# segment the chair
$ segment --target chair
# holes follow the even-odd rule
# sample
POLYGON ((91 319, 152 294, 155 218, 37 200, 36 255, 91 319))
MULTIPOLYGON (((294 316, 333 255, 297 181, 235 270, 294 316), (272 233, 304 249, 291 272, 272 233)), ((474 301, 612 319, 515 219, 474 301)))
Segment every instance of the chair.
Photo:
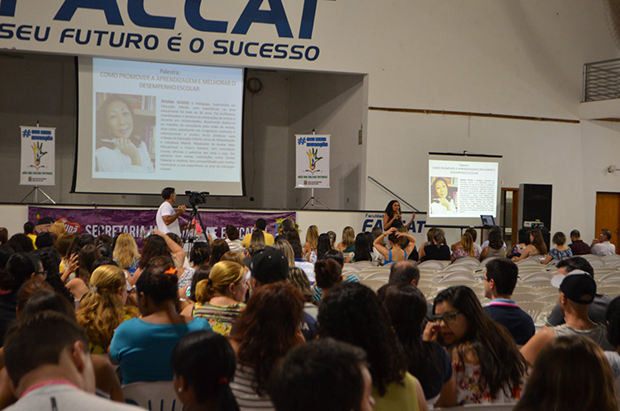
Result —
POLYGON ((602 294, 606 294, 611 296, 615 296, 620 295, 620 284, 613 282, 611 282, 604 285, 597 286, 597 293, 602 294))
POLYGON ((535 299, 536 302, 551 303, 557 303, 558 299, 559 293, 556 292, 555 294, 549 294, 541 296, 535 299))
POLYGON ((527 275, 521 279, 521 282, 525 283, 534 282, 545 282, 549 283, 552 277, 553 276, 549 273, 545 272, 537 272, 527 275))
POLYGON ((443 261, 435 260, 428 260, 419 264, 418 266, 420 270, 425 269, 432 270, 430 269, 438 270, 436 271, 441 270, 445 268, 445 265, 441 262, 443 261))
POLYGON ((512 295, 512 299, 520 304, 523 302, 528 302, 533 301, 540 296, 532 293, 513 293, 512 295))
POLYGON ((388 283, 387 280, 378 279, 374 279, 370 280, 362 279, 360 283, 370 288, 375 292, 384 285, 388 283))
POLYGON ((463 271, 449 272, 438 281, 440 283, 445 281, 458 280, 474 281, 476 280, 475 276, 471 273, 471 269, 469 272, 463 271))
POLYGON ((611 255, 603 256, 602 259, 605 262, 606 266, 609 266, 614 263, 620 262, 620 255, 616 254, 611 255))
POLYGON ((387 282, 389 279, 390 272, 375 272, 373 273, 368 275, 364 277, 364 280, 384 280, 387 282))
POLYGON ((133 383, 122 386, 122 391, 127 403, 137 405, 151 411, 182 411, 184 408, 183 404, 178 400, 171 381, 162 381, 160 382, 141 382, 133 383))
POLYGON ((525 302, 521 302, 517 305, 524 311, 528 313, 534 322, 536 323, 541 313, 546 310, 549 304, 543 301, 529 301, 525 302))
POLYGON ((464 265, 473 267, 477 267, 480 266, 480 261, 474 258, 470 257, 465 257, 457 259, 450 265, 453 266, 460 265, 464 265))
POLYGON ((599 278, 597 275, 599 273, 595 272, 595 279, 598 278, 598 282, 602 283, 607 282, 613 282, 620 281, 620 271, 616 271, 606 274, 599 278))

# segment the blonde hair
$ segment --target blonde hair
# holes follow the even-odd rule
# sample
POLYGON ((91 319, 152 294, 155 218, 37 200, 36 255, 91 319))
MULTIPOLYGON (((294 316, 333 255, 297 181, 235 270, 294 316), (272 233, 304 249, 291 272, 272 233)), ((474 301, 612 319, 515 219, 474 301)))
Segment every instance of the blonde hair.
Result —
POLYGON ((311 225, 310 227, 309 225, 306 235, 306 242, 310 244, 310 245, 313 250, 317 248, 318 242, 319 233, 318 228, 316 225, 311 225))
POLYGON ((294 251, 293 251, 292 247, 288 241, 284 240, 279 240, 274 243, 273 247, 282 251, 285 256, 286 257, 288 262, 289 268, 291 268, 295 267, 294 251))
POLYGON ((354 245, 355 241, 355 233, 353 228, 349 226, 348 226, 344 228, 342 236, 342 243, 348 247, 350 247, 354 245))
POLYGON ((470 257, 475 257, 475 250, 473 246, 473 238, 471 234, 466 232, 462 235, 461 241, 462 249, 469 254, 470 257))
POLYGON ((57 236, 57 237, 61 235, 66 233, 65 226, 63 222, 61 221, 55 221, 51 226, 49 230, 49 232, 57 236))
POLYGON ((231 261, 236 262, 242 265, 243 265, 243 256, 241 253, 232 251, 228 251, 221 257, 220 261, 231 261))
POLYGON ((90 343, 107 348, 109 346, 115 330, 122 321, 124 316, 122 299, 118 292, 121 289, 126 286, 126 282, 125 275, 122 269, 114 265, 104 265, 96 269, 93 273, 90 279, 91 291, 82 299, 76 312, 77 322, 86 330, 90 343))
POLYGON ((241 264, 233 261, 221 261, 212 266, 208 279, 202 280, 196 285, 196 302, 203 304, 207 303, 210 299, 217 295, 226 295, 229 285, 237 282, 243 278, 245 274, 245 270, 241 264))
POLYGON ((127 233, 123 233, 118 236, 114 249, 113 254, 114 259, 119 263, 122 268, 130 267, 134 260, 139 257, 138 248, 135 240, 131 234, 127 233))

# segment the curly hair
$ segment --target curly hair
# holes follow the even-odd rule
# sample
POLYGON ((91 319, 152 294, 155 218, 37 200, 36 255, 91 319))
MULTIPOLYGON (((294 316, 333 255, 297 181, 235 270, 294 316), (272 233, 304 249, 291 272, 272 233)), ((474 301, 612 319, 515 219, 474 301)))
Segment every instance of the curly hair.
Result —
POLYGON ((239 363, 252 369, 254 373, 253 387, 258 395, 265 395, 270 375, 278 360, 282 358, 290 349, 299 343, 298 330, 303 317, 303 297, 300 291, 291 285, 284 282, 279 282, 263 286, 254 293, 248 302, 245 310, 238 316, 230 337, 239 344, 237 356, 239 363))
POLYGON ((76 312, 77 320, 80 325, 86 330, 90 343, 107 348, 110 344, 115 330, 122 321, 123 317, 123 304, 118 291, 127 285, 123 270, 117 266, 106 265, 98 268, 94 271, 91 277, 91 290, 81 301, 76 312))
MULTIPOLYGON (((483 387, 487 386, 494 398, 499 389, 516 388, 521 384, 522 377, 526 374, 527 366, 526 361, 519 351, 511 335, 506 329, 495 322, 484 313, 477 297, 473 290, 465 286, 454 286, 443 290, 435 297, 433 311, 437 305, 443 302, 447 302, 466 317, 468 326, 464 336, 451 347, 455 349, 461 366, 465 363, 464 359, 468 350, 473 349, 479 361, 481 369, 481 376, 480 380, 483 387)), ((510 396, 510 391, 505 393, 510 396)))
POLYGON ((370 288, 358 283, 344 283, 332 289, 319 306, 317 334, 320 338, 329 337, 355 345, 365 350, 368 357, 373 384, 378 390, 380 396, 385 395, 388 385, 392 383, 400 383, 403 379, 407 370, 407 362, 402 348, 394 332, 391 328, 389 316, 378 297, 370 288))

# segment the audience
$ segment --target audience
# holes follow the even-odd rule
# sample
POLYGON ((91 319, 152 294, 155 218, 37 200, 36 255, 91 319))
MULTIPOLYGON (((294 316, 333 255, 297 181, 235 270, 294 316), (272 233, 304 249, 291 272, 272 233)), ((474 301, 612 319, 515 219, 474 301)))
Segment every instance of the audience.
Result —
POLYGON ((541 264, 549 264, 552 260, 559 261, 566 258, 572 258, 573 256, 572 250, 569 246, 565 245, 566 241, 566 235, 562 232, 556 232, 553 237, 552 241, 556 246, 556 248, 552 248, 545 259, 541 260, 541 264))
POLYGON ((300 292, 294 287, 284 282, 262 285, 251 297, 246 308, 239 316, 232 331, 230 341, 237 356, 237 367, 234 381, 230 385, 241 410, 260 408, 273 408, 267 393, 268 380, 278 360, 284 357, 290 349, 306 342, 299 326, 302 320, 303 310, 303 298, 300 292))
POLYGON ((456 405, 456 389, 451 360, 444 349, 437 342, 426 342, 421 339, 423 323, 427 313, 427 302, 422 292, 412 285, 396 285, 392 284, 380 287, 378 294, 389 315, 392 326, 403 348, 408 364, 408 372, 419 380, 422 386, 427 403, 436 407, 448 407, 456 405))
POLYGON ((542 257, 547 254, 547 247, 544 241, 541 230, 536 229, 529 232, 529 237, 530 243, 524 249, 520 256, 512 258, 513 262, 518 262, 523 260, 529 257, 535 256, 542 257))
POLYGON ((302 258, 306 261, 312 263, 316 262, 317 258, 317 250, 319 233, 318 229, 316 225, 312 225, 308 227, 306 235, 306 241, 302 249, 302 258))
POLYGON ((527 246, 530 242, 530 235, 529 237, 530 229, 528 228, 521 228, 518 232, 518 243, 513 247, 511 251, 507 256, 507 258, 520 257, 527 246))
MULTIPOLYGON (((505 258, 506 254, 505 244, 503 240, 502 235, 501 228, 497 227, 500 229, 490 229, 488 237, 488 246, 483 249, 480 255, 480 261, 491 258, 505 258)), ((474 241, 472 237, 472 242, 474 241)))
POLYGON ((215 410, 222 411, 238 411, 239 409, 231 390, 230 385, 234 380, 236 365, 235 353, 226 338, 214 332, 205 330, 192 332, 183 337, 173 349, 170 361, 171 368, 174 375, 173 384, 178 398, 184 405, 186 410, 207 411, 215 410))
POLYGON ((92 271, 92 264, 101 257, 101 255, 97 247, 92 244, 88 244, 79 251, 78 266, 75 277, 67 282, 66 286, 73 296, 76 302, 80 301, 82 297, 88 293, 90 285, 90 278, 92 271))
POLYGON ((591 253, 591 249, 589 245, 582 241, 580 232, 576 229, 573 229, 570 234, 571 243, 569 246, 574 256, 589 254, 591 253))
MULTIPOLYGON (((259 231, 263 232, 264 240, 265 245, 270 246, 274 245, 274 237, 270 234, 266 232, 266 221, 262 218, 258 218, 255 222, 253 231, 259 231)), ((251 241, 252 233, 247 233, 244 237, 242 241, 242 246, 245 248, 249 247, 251 241)))
POLYGON ((457 401, 459 405, 471 403, 510 403, 520 398, 527 370, 527 365, 509 332, 502 326, 496 323, 485 314, 474 292, 466 286, 455 286, 442 291, 434 298, 434 322, 427 324, 424 333, 424 341, 438 342, 446 347, 452 361, 457 390, 457 401))
POLYGON ((337 246, 336 248, 343 253, 343 255, 354 252, 355 250, 355 233, 353 227, 348 226, 343 229, 342 240, 337 246))
MULTIPOLYGON (((122 233, 117 237, 113 251, 113 257, 115 262, 124 270, 129 274, 129 278, 132 278, 139 266, 140 255, 138 251, 138 247, 134 238, 130 233, 122 233)), ((135 284, 135 281, 130 281, 131 285, 135 284)))
POLYGON ((373 384, 372 394, 376 402, 375 410, 426 410, 427 406, 420 382, 408 372, 407 359, 402 347, 390 325, 389 315, 377 296, 370 288, 357 283, 344 283, 334 288, 321 303, 319 310, 317 334, 319 338, 330 337, 360 347, 366 351, 373 384))
POLYGON ((229 336, 234 322, 237 317, 246 307, 244 303, 248 288, 245 269, 242 265, 232 261, 220 261, 211 268, 209 278, 199 281, 196 286, 196 301, 192 314, 194 318, 203 318, 207 320, 212 330, 224 336, 229 336))
POLYGON ((17 411, 53 409, 124 410, 137 410, 137 407, 116 403, 94 395, 96 384, 93 362, 88 351, 88 338, 84 331, 73 320, 58 312, 44 311, 33 315, 15 324, 8 332, 4 352, 6 367, 18 401, 6 410, 17 411))
POLYGON ((242 242, 239 237, 240 237, 238 228, 230 224, 225 227, 225 239, 229 247, 230 251, 237 252, 242 252, 244 249, 242 242))
POLYGON ((460 241, 461 245, 454 248, 452 253, 451 260, 453 262, 459 259, 468 257, 478 259, 480 258, 480 254, 477 250, 473 245, 473 238, 470 233, 466 232, 462 236, 460 241))
POLYGON ((324 411, 372 411, 375 407, 375 401, 371 394, 372 384, 372 379, 366 363, 366 355, 363 350, 352 345, 329 338, 325 338, 301 345, 289 351, 283 360, 273 372, 268 389, 270 396, 277 411, 312 411, 318 408, 324 411))
POLYGON ((610 302, 606 315, 606 319, 608 335, 608 341, 614 349, 613 351, 605 351, 605 354, 610 365, 616 382, 616 387, 620 398, 620 297, 616 297, 610 302))
POLYGON ((329 235, 323 232, 318 238, 317 247, 317 261, 323 260, 325 258, 325 254, 330 251, 334 249, 332 245, 331 239, 329 235))
POLYGON ((615 245, 610 242, 612 235, 611 230, 603 229, 599 235, 598 239, 594 239, 591 245, 591 254, 601 256, 614 255, 616 252, 615 245))
POLYGON ((531 317, 519 307, 517 303, 511 298, 518 279, 518 268, 514 262, 504 258, 500 258, 490 261, 486 266, 486 272, 484 275, 484 282, 485 296, 492 301, 484 308, 484 312, 492 319, 496 322, 504 326, 511 334, 517 344, 522 345, 526 343, 535 333, 535 326, 531 317))
POLYGON ((427 234, 427 242, 423 243, 419 253, 420 263, 429 260, 441 260, 446 261, 450 260, 451 254, 450 248, 446 244, 445 234, 443 230, 439 228, 430 228, 427 234))
POLYGON ((616 387, 611 369, 600 347, 591 340, 583 336, 576 335, 557 338, 545 347, 537 358, 521 399, 513 410, 518 411, 581 410, 615 411, 619 409, 616 387))
POLYGON ((211 262, 211 248, 209 244, 205 242, 196 242, 192 247, 189 258, 190 267, 184 268, 180 276, 178 286, 182 296, 186 291, 191 283, 196 269, 200 266, 211 262))
POLYGON ((111 341, 110 358, 114 361, 119 363, 123 376, 123 384, 142 381, 172 381, 173 376, 169 366, 169 359, 173 348, 181 337, 190 332, 210 328, 206 320, 200 318, 194 319, 178 314, 176 307, 177 303, 177 277, 173 274, 167 274, 160 268, 146 268, 136 283, 138 298, 138 307, 142 316, 124 322, 118 326, 111 341))
MULTIPOLYGON (((588 311, 588 317, 595 323, 605 323, 607 308, 610 303, 612 298, 607 295, 596 293, 594 300, 589 306, 588 311)), ((577 256, 572 258, 559 261, 557 265, 559 275, 565 275, 573 271, 578 270, 584 271, 594 278, 594 270, 592 266, 585 258, 577 256)), ((552 326, 560 325, 566 323, 559 304, 556 304, 550 313, 547 318, 547 323, 552 326)))
POLYGON ((408 256, 412 253, 415 247, 416 240, 412 235, 406 232, 397 231, 396 228, 391 228, 375 239, 373 246, 383 255, 386 264, 396 261, 407 260, 408 256), (382 245, 382 239, 387 236, 390 247, 389 249, 382 245))

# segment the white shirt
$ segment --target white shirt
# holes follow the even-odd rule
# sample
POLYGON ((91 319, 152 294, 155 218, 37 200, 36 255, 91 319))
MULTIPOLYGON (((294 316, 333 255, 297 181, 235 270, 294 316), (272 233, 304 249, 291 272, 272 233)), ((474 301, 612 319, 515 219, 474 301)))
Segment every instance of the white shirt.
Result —
POLYGON ((609 242, 610 241, 604 241, 606 242, 595 244, 591 249, 591 254, 597 255, 599 256, 614 255, 615 253, 615 245, 609 242))
POLYGON ((138 149, 142 166, 134 166, 130 157, 120 151, 119 147, 110 148, 106 147, 102 147, 96 150, 95 154, 96 160, 96 170, 100 172, 121 172, 142 173, 153 172, 154 168, 145 144, 142 141, 138 149))
POLYGON ((430 206, 430 211, 431 215, 436 214, 440 214, 455 213, 456 211, 455 205, 453 200, 451 198, 449 201, 449 207, 447 208, 442 204, 438 202, 432 202, 430 206))
POLYGON ((171 232, 181 236, 180 227, 178 221, 178 217, 174 222, 167 226, 164 221, 163 216, 171 216, 175 214, 175 211, 171 204, 167 201, 164 201, 160 206, 157 213, 156 220, 158 230, 165 234, 171 232))

